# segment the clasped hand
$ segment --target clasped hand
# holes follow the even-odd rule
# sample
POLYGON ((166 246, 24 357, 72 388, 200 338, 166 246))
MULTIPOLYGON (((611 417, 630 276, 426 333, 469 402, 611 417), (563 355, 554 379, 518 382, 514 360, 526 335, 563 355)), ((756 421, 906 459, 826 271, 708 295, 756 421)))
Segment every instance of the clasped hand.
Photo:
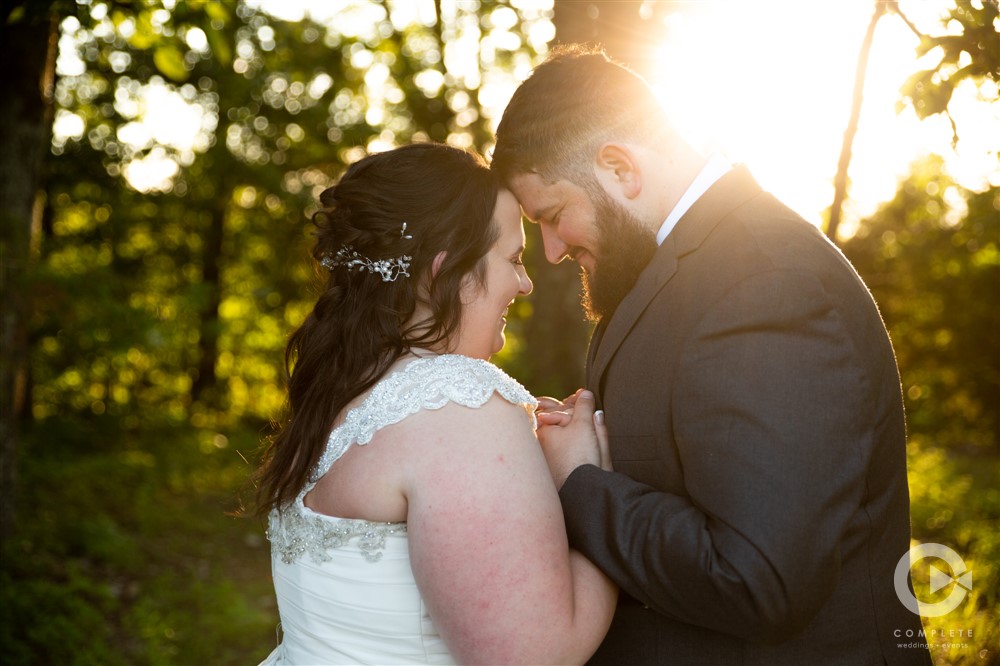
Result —
POLYGON ((547 397, 540 398, 536 414, 538 424, 537 435, 557 489, 561 487, 572 471, 581 465, 592 464, 608 471, 612 470, 607 434, 603 411, 595 411, 596 405, 594 395, 589 391, 582 389, 561 401, 547 397))

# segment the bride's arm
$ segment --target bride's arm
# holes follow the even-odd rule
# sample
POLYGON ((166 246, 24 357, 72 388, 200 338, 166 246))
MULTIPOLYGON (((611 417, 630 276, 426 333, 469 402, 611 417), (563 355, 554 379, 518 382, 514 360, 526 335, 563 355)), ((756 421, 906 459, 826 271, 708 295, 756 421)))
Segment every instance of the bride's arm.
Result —
POLYGON ((596 650, 607 630, 614 611, 617 590, 603 574, 579 553, 569 551, 559 500, 545 461, 524 410, 495 396, 484 407, 472 410, 452 404, 434 412, 423 412, 408 419, 410 445, 406 447, 404 491, 408 501, 408 532, 413 570, 428 609, 446 644, 460 663, 582 663, 596 650))

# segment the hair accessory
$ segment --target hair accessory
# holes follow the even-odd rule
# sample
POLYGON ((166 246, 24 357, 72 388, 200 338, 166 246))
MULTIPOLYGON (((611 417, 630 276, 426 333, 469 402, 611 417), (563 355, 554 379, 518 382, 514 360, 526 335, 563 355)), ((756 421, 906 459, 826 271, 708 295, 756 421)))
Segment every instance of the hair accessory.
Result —
POLYGON ((408 255, 386 259, 372 260, 356 252, 350 244, 339 249, 335 256, 324 256, 320 264, 330 270, 342 265, 346 266, 348 270, 366 271, 380 274, 383 282, 392 282, 401 277, 409 277, 410 275, 408 271, 412 257, 408 255))
POLYGON ((401 239, 408 240, 412 240, 412 235, 406 234, 407 222, 403 221, 400 234, 401 239))

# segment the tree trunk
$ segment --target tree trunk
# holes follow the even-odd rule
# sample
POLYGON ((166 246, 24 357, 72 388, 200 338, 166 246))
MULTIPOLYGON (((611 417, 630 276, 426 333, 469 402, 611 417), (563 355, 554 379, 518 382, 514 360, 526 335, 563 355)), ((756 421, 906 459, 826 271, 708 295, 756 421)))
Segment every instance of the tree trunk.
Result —
POLYGON ((58 19, 53 17, 0 26, 0 53, 5 64, 4 90, 0 97, 0 204, 0 292, 0 342, 3 352, 0 356, 0 539, 6 538, 13 527, 19 444, 19 420, 30 411, 28 373, 28 320, 30 312, 30 272, 33 229, 40 229, 45 200, 41 187, 45 156, 48 151, 52 120, 52 105, 58 35, 58 19))
MULTIPOLYGON (((196 374, 192 381, 191 395, 192 403, 201 400, 217 386, 216 366, 218 357, 218 341, 220 332, 219 309, 221 302, 220 266, 223 252, 224 228, 227 198, 220 198, 217 207, 211 211, 211 222, 204 241, 204 250, 202 258, 202 282, 207 292, 200 314, 199 358, 196 374)), ((224 188, 223 193, 227 194, 231 191, 224 188)))
POLYGON ((849 121, 845 132, 835 180, 835 191, 826 232, 828 237, 835 242, 848 185, 848 169, 851 158, 853 142, 858 126, 868 62, 876 25, 886 9, 886 3, 881 0, 874 0, 874 11, 861 47, 858 59, 849 121))
POLYGON ((554 20, 557 43, 586 43, 603 47, 609 56, 646 77, 652 73, 655 65, 656 46, 663 40, 662 22, 652 20, 676 9, 671 2, 652 2, 640 0, 599 0, 582 2, 577 0, 555 0, 554 20))

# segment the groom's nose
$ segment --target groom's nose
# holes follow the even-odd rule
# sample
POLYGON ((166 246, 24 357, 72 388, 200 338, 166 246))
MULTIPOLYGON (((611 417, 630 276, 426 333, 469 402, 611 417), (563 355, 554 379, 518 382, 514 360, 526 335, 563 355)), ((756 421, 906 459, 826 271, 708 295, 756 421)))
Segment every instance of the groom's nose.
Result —
POLYGON ((569 246, 559 237, 557 227, 551 224, 541 224, 540 226, 546 259, 553 264, 558 264, 569 256, 569 246))

